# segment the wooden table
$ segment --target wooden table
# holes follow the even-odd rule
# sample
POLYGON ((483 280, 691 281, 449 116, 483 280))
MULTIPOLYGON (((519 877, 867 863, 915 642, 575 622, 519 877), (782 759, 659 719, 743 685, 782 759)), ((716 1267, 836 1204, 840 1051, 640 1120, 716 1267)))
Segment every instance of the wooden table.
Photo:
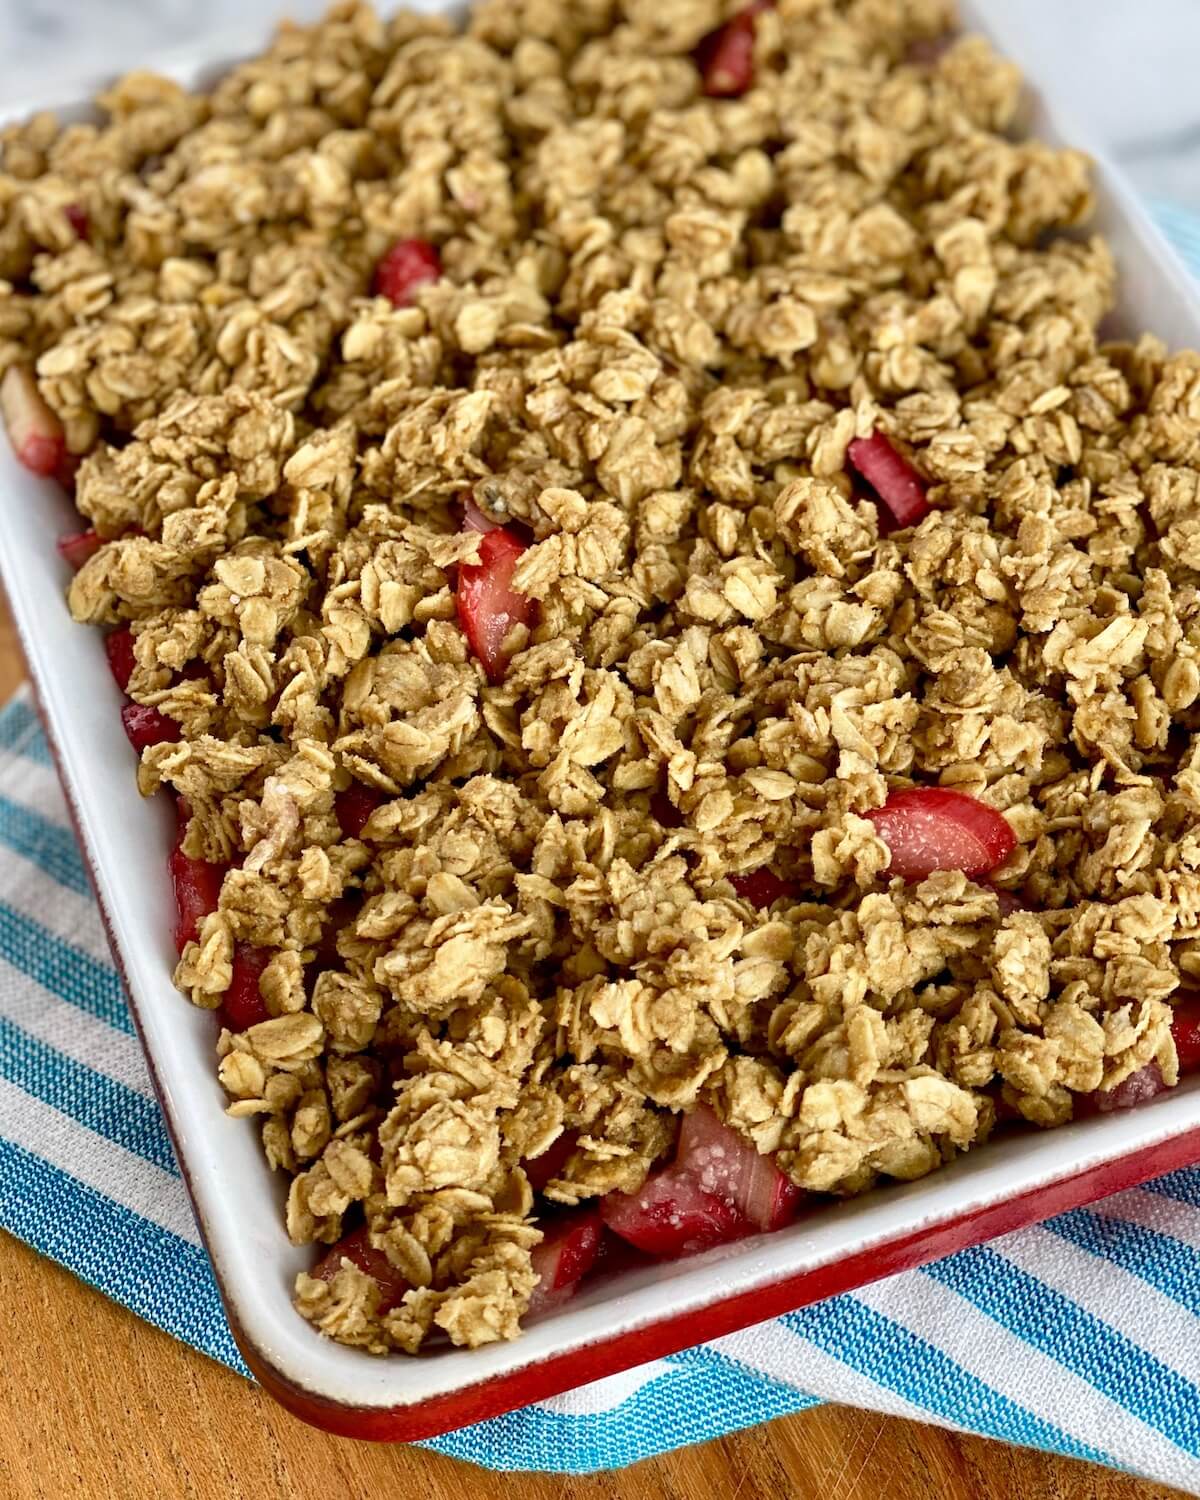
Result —
MULTIPOLYGON (((0 1496, 5 1500, 388 1500, 1155 1500, 1169 1492, 1085 1465, 845 1408, 819 1409, 612 1474, 565 1480, 550 1476, 496 1476, 415 1448, 371 1445, 327 1436, 298 1422, 246 1381, 143 1323, 0 1231, 0 1496)), ((7 615, 0 610, 0 702, 15 688, 25 673, 7 615)))

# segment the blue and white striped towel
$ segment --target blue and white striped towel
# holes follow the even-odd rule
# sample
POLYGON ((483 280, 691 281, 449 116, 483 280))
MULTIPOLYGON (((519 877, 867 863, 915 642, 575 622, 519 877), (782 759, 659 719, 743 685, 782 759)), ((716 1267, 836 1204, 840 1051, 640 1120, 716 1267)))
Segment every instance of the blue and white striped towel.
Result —
MULTIPOLYGON (((1200 1169, 1189 1169, 950 1258, 512 1414, 431 1441, 430 1447, 495 1469, 581 1472, 613 1467, 833 1399, 1131 1470, 1200 1495, 1200 1169)), ((107 947, 44 739, 24 693, 0 713, 0 1224, 150 1322, 237 1370, 245 1372, 225 1321, 107 947)), ((1200 226, 1194 218, 1164 209, 1163 225, 1200 271, 1200 226)))

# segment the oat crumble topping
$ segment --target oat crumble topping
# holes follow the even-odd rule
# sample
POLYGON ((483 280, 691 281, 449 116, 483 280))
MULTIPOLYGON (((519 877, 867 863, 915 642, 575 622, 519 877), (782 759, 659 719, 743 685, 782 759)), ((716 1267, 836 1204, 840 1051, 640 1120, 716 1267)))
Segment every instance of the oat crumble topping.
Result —
POLYGON ((926 1173, 989 1137, 998 1115, 1050 1127, 1153 1062, 1173 1084, 1172 997, 1200 980, 1200 355, 1100 340, 1116 288, 1109 250, 1084 232, 1092 199, 1084 156, 1010 138, 1020 79, 977 38, 931 49, 954 19, 944 0, 781 0, 754 16, 752 85, 727 97, 703 94, 696 52, 741 0, 481 0, 460 34, 443 21, 340 3, 317 28, 284 27, 271 49, 200 96, 139 72, 102 95, 103 124, 62 126, 46 115, 0 133, 0 370, 29 365, 78 465, 77 506, 102 539, 69 591, 78 620, 133 630, 128 695, 178 728, 140 756, 141 792, 171 787, 188 810, 182 857, 225 868, 217 909, 200 914, 175 978, 197 1006, 221 1007, 247 950, 264 1020, 220 1032, 218 1071, 234 1116, 255 1116, 269 1161, 290 1179, 286 1229, 295 1243, 331 1246, 357 1224, 410 1289, 395 1303, 350 1259, 331 1279, 300 1275, 296 1306, 327 1335, 375 1352, 515 1337, 534 1288, 535 1198, 524 1168, 569 1131, 574 1144, 543 1196, 564 1205, 636 1188, 675 1145, 679 1115, 703 1102, 809 1193, 844 1195, 926 1173), (956 789, 1004 815, 1017 846, 991 880, 943 869, 906 885, 869 813, 911 785, 956 789), (456 617, 456 578, 482 558, 486 534, 461 524, 466 501, 524 538, 510 585, 537 608, 510 623, 492 681, 456 617), (896 530, 847 462, 851 444, 879 432, 924 476, 930 512, 896 530), (401 307, 370 291, 380 257, 405 236, 434 245, 441 264, 401 307), (761 909, 729 881, 769 867, 777 894, 761 909), (353 836, 336 810, 350 787, 373 794, 353 836))

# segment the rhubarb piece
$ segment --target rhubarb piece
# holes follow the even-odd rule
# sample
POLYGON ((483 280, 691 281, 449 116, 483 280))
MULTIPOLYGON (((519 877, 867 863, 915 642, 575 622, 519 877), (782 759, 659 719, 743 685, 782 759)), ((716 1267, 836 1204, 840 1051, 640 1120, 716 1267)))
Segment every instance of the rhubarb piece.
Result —
POLYGON ((705 1191, 722 1198, 759 1231, 776 1230, 793 1220, 803 1192, 777 1167, 770 1155, 761 1154, 752 1143, 721 1121, 711 1108, 702 1104, 686 1115, 681 1128, 675 1165, 690 1174, 705 1191))
POLYGON ((58 552, 76 573, 104 545, 104 541, 93 528, 77 532, 65 533, 59 537, 56 544, 58 552))
POLYGON ((594 1279, 602 1275, 619 1275, 654 1263, 654 1259, 604 1226, 599 1246, 589 1276, 594 1279))
POLYGON ((342 929, 356 917, 361 905, 358 891, 352 891, 330 904, 327 910, 327 920, 322 929, 315 956, 316 971, 341 967, 342 959, 337 947, 337 940, 342 929))
POLYGON ((782 896, 794 893, 794 886, 765 867, 748 873, 731 875, 729 879, 739 897, 747 900, 758 909, 765 909, 782 896))
POLYGON ((436 248, 425 240, 413 238, 397 241, 387 250, 376 266, 373 282, 374 293, 388 298, 396 308, 410 305, 416 290, 420 285, 439 279, 442 273, 440 257, 436 248))
POLYGON ((1179 997, 1176 1001, 1170 1028, 1175 1044, 1180 1073, 1188 1073, 1200 1070, 1200 995, 1190 993, 1179 997))
POLYGON ((472 495, 468 492, 464 504, 464 512, 463 529, 486 534, 500 528, 498 523, 492 520, 484 513, 476 503, 472 495))
POLYGON ((673 830, 683 826, 684 820, 682 813, 674 805, 665 791, 657 790, 651 794, 649 801, 651 815, 666 829, 673 830))
POLYGON ((109 633, 104 640, 105 649, 112 674, 122 692, 127 691, 128 684, 136 665, 133 631, 128 627, 123 627, 109 633))
POLYGON ((511 579, 518 560, 526 548, 524 542, 505 527, 496 527, 481 535, 479 564, 461 564, 458 571, 457 614, 472 649, 493 682, 502 680, 507 663, 504 641, 515 624, 533 622, 536 603, 511 587, 511 579))
POLYGON ((1131 1074, 1110 1090, 1099 1089, 1076 1098, 1074 1114, 1079 1117, 1115 1112, 1139 1106, 1167 1090, 1167 1086, 1157 1062, 1153 1061, 1131 1074))
POLYGON ((78 238, 85 241, 89 239, 90 233, 90 224, 88 212, 81 204, 72 202, 64 208, 64 214, 78 238))
POLYGON ((542 1193, 549 1182, 554 1178, 560 1176, 577 1144, 577 1132, 568 1130, 562 1132, 548 1148, 536 1157, 525 1159, 522 1163, 527 1179, 535 1192, 542 1193))
MULTIPOLYGON (((1136 1107, 1168 1089, 1157 1061, 1153 1060, 1110 1090, 1098 1089, 1076 1100, 1076 1115, 1102 1114, 1136 1107)), ((1170 1028, 1176 1049, 1180 1076, 1200 1071, 1200 996, 1188 993, 1176 1002, 1170 1028)))
POLYGON ((570 1298, 595 1261, 604 1229, 599 1209, 592 1204, 550 1221, 544 1227, 544 1240, 531 1251, 532 1267, 540 1278, 529 1305, 529 1312, 540 1311, 570 1298))
POLYGON ((181 953, 188 942, 197 940, 199 926, 204 917, 217 909, 221 887, 225 872, 224 866, 190 858, 177 846, 170 854, 168 864, 176 901, 177 915, 175 934, 177 950, 181 953))
POLYGON ((270 1018, 259 988, 259 980, 272 955, 272 951, 239 941, 234 948, 231 983, 223 998, 221 1008, 224 1024, 232 1031, 242 1031, 270 1018))
POLYGON ((696 52, 696 61, 701 74, 703 93, 710 97, 738 97, 748 90, 754 80, 754 50, 756 17, 763 11, 771 8, 774 0, 754 0, 748 6, 701 41, 696 52))
POLYGON ((676 1165, 651 1174, 636 1194, 608 1193, 601 1201, 600 1210, 606 1226, 641 1251, 667 1259, 676 1259, 753 1233, 752 1224, 726 1198, 705 1190, 688 1171, 676 1165))
POLYGON ((134 703, 126 703, 121 710, 121 721, 128 739, 139 755, 146 747, 157 744, 177 742, 181 737, 180 727, 175 721, 162 713, 156 708, 134 703))
POLYGON ((343 834, 346 838, 357 838, 375 810, 387 800, 386 794, 363 783, 354 782, 349 788, 335 795, 334 812, 343 834))
POLYGON ((73 495, 75 491, 78 471, 82 461, 82 455, 73 453, 64 447, 60 460, 54 471, 54 477, 62 486, 66 490, 73 495))
POLYGON ((331 1282, 341 1268, 343 1260, 348 1261, 375 1282, 379 1289, 380 1297, 377 1312, 382 1315, 398 1307, 410 1285, 383 1253, 370 1244, 368 1227, 363 1225, 346 1235, 328 1250, 313 1268, 311 1274, 322 1281, 331 1282))
POLYGON ((205 916, 217 909, 226 866, 188 857, 181 848, 190 816, 190 808, 184 799, 180 798, 177 805, 178 820, 176 842, 167 861, 174 891, 177 912, 175 934, 177 950, 181 953, 188 942, 197 939, 200 924, 205 916))
POLYGON ((913 883, 938 870, 959 870, 973 878, 983 876, 1002 865, 1017 843, 1009 825, 1000 813, 969 795, 943 788, 923 787, 892 793, 882 807, 866 813, 891 853, 887 873, 913 883))
POLYGON ((867 439, 856 439, 850 443, 847 454, 849 462, 870 486, 885 506, 899 528, 916 525, 929 511, 925 482, 910 462, 899 453, 882 433, 875 431, 867 439))
POLYGON ((65 435, 60 421, 41 396, 33 369, 27 365, 11 365, 0 382, 0 412, 16 457, 26 468, 41 476, 53 476, 63 461, 66 450, 65 435))

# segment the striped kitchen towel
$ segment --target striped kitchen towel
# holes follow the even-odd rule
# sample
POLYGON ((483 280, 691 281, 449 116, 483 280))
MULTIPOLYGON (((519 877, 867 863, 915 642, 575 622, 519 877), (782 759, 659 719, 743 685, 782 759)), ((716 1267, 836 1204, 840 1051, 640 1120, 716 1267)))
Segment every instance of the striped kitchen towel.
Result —
MULTIPOLYGON (((584 1472, 617 1466, 833 1399, 1131 1470, 1200 1495, 1200 1169, 1193 1168, 861 1290, 431 1442, 431 1448, 497 1469, 584 1472)), ((140 1316, 236 1370, 245 1371, 231 1338, 113 966, 42 733, 24 692, 0 713, 0 1224, 140 1316)), ((1176 212, 1161 217, 1200 269, 1200 228, 1176 212)))

